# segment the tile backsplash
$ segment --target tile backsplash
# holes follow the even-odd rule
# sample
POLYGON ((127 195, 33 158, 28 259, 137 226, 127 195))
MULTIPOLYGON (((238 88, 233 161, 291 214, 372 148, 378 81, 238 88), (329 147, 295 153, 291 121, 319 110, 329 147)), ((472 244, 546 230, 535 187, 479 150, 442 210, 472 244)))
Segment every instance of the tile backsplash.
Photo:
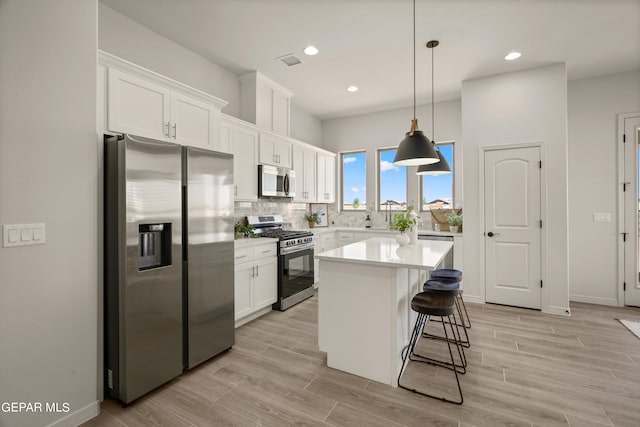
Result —
MULTIPOLYGON (((306 213, 310 211, 308 205, 304 203, 294 203, 284 200, 259 199, 257 202, 235 202, 235 215, 236 221, 244 221, 247 215, 260 215, 277 214, 282 215, 287 228, 292 229, 308 229, 308 224, 305 218, 306 213)), ((368 211, 339 212, 337 208, 338 204, 328 204, 328 222, 329 226, 343 227, 352 227, 363 228, 367 212, 372 220, 372 228, 382 229, 388 227, 389 222, 385 212, 368 211)), ((420 212, 421 222, 420 229, 431 229, 431 217, 430 213, 420 212)))

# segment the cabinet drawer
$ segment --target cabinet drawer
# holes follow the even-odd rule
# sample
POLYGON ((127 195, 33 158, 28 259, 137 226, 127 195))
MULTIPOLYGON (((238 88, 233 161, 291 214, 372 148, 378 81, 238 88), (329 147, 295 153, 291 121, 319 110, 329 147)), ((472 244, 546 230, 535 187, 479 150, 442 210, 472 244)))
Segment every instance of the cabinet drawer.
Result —
POLYGON ((249 248, 244 248, 236 249, 235 252, 234 258, 236 263, 244 262, 252 260, 254 252, 254 248, 252 247, 247 247, 249 248))
POLYGON ((268 245, 258 246, 254 248, 254 258, 256 259, 266 257, 276 256, 277 254, 277 247, 275 243, 268 245))

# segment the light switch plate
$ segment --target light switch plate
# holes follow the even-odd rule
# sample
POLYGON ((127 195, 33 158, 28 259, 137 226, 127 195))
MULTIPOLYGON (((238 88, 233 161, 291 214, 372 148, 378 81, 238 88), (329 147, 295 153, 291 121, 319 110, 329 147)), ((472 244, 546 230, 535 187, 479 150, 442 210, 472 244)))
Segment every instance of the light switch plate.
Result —
POLYGON ((593 220, 594 222, 603 223, 611 223, 611 214, 609 213, 594 213, 593 216, 593 220))
POLYGON ((45 223, 37 223, 35 224, 21 224, 3 225, 3 247, 11 247, 33 245, 45 244, 46 242, 45 223))

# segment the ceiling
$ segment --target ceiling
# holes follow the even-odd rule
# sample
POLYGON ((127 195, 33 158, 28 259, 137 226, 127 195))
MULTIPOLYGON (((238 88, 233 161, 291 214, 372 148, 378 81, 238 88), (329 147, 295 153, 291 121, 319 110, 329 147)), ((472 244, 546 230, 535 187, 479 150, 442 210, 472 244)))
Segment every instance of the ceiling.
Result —
MULTIPOLYGON (((293 104, 321 119, 332 118, 411 105, 413 93, 412 0, 99 0, 105 4, 156 32, 207 58, 238 75, 257 70, 294 92, 293 104), (303 62, 290 68, 276 58, 292 53, 303 62), (302 51, 310 43, 321 51, 315 56, 306 56, 302 51), (354 94, 346 91, 348 85, 356 85, 361 89, 354 94)), ((636 69, 640 69, 640 0, 417 0, 416 13, 417 96, 419 104, 427 102, 431 97, 430 50, 424 46, 431 38, 441 41, 435 52, 435 101, 459 98, 462 80, 566 61, 570 80, 636 69), (520 59, 509 62, 504 60, 505 54, 514 50, 524 53, 520 59)))

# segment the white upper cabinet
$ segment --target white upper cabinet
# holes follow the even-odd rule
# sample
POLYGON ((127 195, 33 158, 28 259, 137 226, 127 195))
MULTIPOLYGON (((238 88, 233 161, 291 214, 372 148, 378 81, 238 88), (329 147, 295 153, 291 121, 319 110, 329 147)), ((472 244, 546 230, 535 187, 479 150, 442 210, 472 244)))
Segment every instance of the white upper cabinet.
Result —
POLYGON ((292 162, 292 144, 284 139, 278 136, 264 132, 260 132, 260 138, 259 159, 260 163, 267 164, 280 167, 291 168, 292 162))
POLYGON ((221 151, 218 147, 214 147, 216 141, 215 134, 215 124, 219 110, 210 105, 196 100, 183 95, 173 93, 171 97, 171 113, 172 121, 170 131, 170 136, 174 141, 183 145, 198 146, 214 149, 221 151))
POLYGON ((290 124, 290 101, 293 93, 275 82, 258 72, 252 72, 240 77, 241 87, 241 118, 249 122, 256 124, 259 128, 270 131, 283 136, 289 136, 290 124))
POLYGON ((297 186, 296 195, 293 200, 295 202, 309 203, 316 202, 316 150, 306 148, 298 144, 293 144, 293 158, 292 167, 296 174, 296 182, 297 186))
POLYGON ((331 203, 335 202, 335 165, 336 157, 328 154, 318 153, 317 156, 317 200, 321 203, 331 203))
POLYGON ((223 114, 220 123, 220 142, 229 146, 234 154, 234 167, 235 201, 257 201, 258 197, 258 178, 257 169, 258 161, 257 157, 258 149, 258 131, 254 128, 239 121, 223 114))
POLYGON ((125 133, 162 140, 168 140, 170 127, 170 100, 171 94, 169 90, 158 85, 115 69, 109 69, 108 74, 108 129, 114 132, 125 133))
POLYGON ((107 131, 125 133, 192 146, 196 146, 230 153, 230 147, 219 144, 218 124, 220 109, 228 103, 213 96, 170 79, 104 52, 99 52, 99 62, 107 71, 107 79, 99 79, 97 83, 107 84, 107 96, 98 109, 106 108, 107 114, 107 131))

